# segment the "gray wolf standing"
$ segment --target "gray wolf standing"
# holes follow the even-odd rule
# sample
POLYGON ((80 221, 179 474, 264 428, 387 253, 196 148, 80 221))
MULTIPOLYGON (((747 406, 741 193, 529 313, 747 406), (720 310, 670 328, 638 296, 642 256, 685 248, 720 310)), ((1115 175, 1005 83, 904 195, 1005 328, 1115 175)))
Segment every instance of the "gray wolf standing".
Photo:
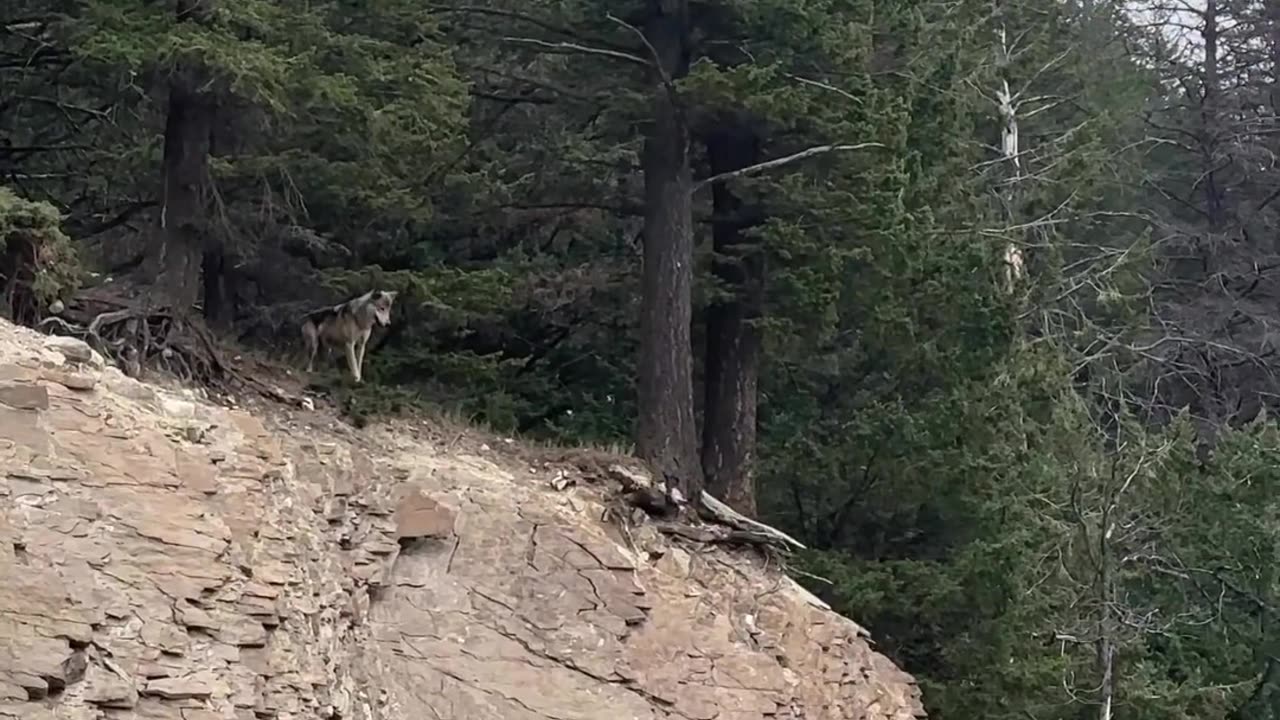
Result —
POLYGON ((308 357, 307 372, 312 372, 316 356, 322 344, 340 345, 344 347, 348 366, 355 383, 361 383, 363 363, 368 340, 374 325, 389 326, 392 307, 397 291, 371 291, 341 304, 311 312, 304 316, 301 328, 307 347, 308 357))

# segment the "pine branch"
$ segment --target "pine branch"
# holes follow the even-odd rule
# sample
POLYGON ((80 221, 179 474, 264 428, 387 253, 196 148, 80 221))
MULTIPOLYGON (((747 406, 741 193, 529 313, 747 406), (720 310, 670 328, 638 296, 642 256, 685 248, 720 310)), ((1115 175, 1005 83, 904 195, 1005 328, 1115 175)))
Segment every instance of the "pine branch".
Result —
POLYGON ((663 66, 661 57, 657 50, 645 35, 642 30, 610 14, 606 14, 607 19, 621 26, 636 35, 645 47, 649 54, 651 62, 650 63, 657 71, 663 84, 674 103, 676 99, 676 92, 673 81, 663 66))
POLYGON ((695 192, 705 186, 744 176, 756 174, 815 156, 832 152, 857 150, 875 147, 884 148, 883 144, 876 142, 868 142, 848 145, 829 145, 813 147, 791 155, 767 161, 736 170, 718 174, 696 182, 692 188, 695 192))
MULTIPOLYGON (((504 9, 470 5, 457 6, 437 5, 429 5, 426 10, 431 13, 453 13, 488 16, 515 20, 527 23, 547 32, 557 35, 576 38, 584 37, 586 33, 582 33, 575 29, 558 25, 546 19, 526 13, 504 9)), ((590 36, 591 41, 602 48, 625 53, 625 47, 614 45, 596 36, 590 36)))
POLYGON ((469 94, 473 97, 494 102, 510 104, 522 104, 555 105, 556 99, 535 96, 531 95, 516 95, 493 93, 472 89, 469 94))
POLYGON ((819 81, 789 73, 784 76, 800 83, 829 91, 838 94, 860 106, 864 104, 863 100, 849 92, 824 82, 819 81))
POLYGON ((638 37, 648 51, 650 58, 649 64, 657 73, 669 100, 676 112, 678 120, 683 132, 687 133, 689 126, 688 118, 689 113, 678 92, 673 79, 664 66, 661 55, 641 29, 611 14, 606 14, 607 19, 630 31, 638 37))
POLYGON ((510 36, 506 36, 502 39, 506 41, 532 45, 552 50, 561 50, 587 54, 601 55, 642 65, 647 67, 651 64, 644 59, 630 53, 611 50, 604 48, 594 47, 563 41, 555 42, 532 38, 525 38, 510 36))

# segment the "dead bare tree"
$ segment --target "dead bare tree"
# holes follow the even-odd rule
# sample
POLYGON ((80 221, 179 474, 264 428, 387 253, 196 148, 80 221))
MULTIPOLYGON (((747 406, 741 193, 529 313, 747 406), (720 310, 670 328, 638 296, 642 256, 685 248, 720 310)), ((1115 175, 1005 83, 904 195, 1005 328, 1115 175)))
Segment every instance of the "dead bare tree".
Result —
MULTIPOLYGON (((1048 575, 1057 575, 1067 593, 1052 633, 1064 656, 1071 659, 1062 682, 1068 703, 1091 708, 1090 714, 1100 720, 1113 720, 1117 699, 1123 694, 1121 655, 1145 642, 1149 636, 1167 633, 1178 624, 1197 620, 1187 613, 1163 614, 1150 596, 1130 591, 1136 575, 1148 575, 1147 565, 1164 555, 1159 541, 1170 518, 1160 512, 1160 494, 1153 490, 1175 444, 1166 438, 1153 445, 1148 434, 1126 432, 1118 445, 1091 455, 1080 464, 1069 488, 1046 488, 1036 494, 1048 544, 1043 555, 1057 568, 1045 570, 1048 575)), ((1100 433, 1098 448, 1110 443, 1109 433, 1100 433)))
POLYGON ((1280 228, 1280 187, 1278 131, 1274 86, 1280 69, 1280 34, 1274 2, 1211 0, 1190 4, 1168 0, 1136 0, 1127 6, 1142 23, 1130 46, 1157 72, 1167 93, 1147 112, 1146 123, 1151 143, 1159 149, 1158 160, 1143 180, 1150 193, 1148 211, 1157 218, 1159 267, 1152 274, 1151 331, 1138 344, 1147 345, 1164 336, 1180 340, 1162 343, 1146 361, 1141 373, 1157 421, 1166 421, 1180 408, 1190 405, 1205 443, 1211 445, 1220 427, 1248 422, 1263 407, 1277 408, 1280 386, 1273 340, 1276 300, 1280 295, 1280 249, 1273 240, 1280 228))

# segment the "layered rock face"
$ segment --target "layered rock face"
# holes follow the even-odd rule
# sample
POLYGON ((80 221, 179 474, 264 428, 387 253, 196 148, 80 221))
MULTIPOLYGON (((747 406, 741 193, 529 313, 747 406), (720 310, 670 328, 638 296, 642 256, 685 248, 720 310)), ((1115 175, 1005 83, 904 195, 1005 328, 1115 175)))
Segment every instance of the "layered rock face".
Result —
POLYGON ((401 427, 349 430, 317 413, 264 412, 261 419, 133 381, 71 342, 51 340, 0 321, 0 717, 26 720, 343 718, 417 720, 827 719, 904 720, 922 715, 913 680, 873 650, 860 627, 828 611, 791 581, 745 553, 673 544, 644 528, 624 535, 601 520, 601 491, 573 468, 533 467, 514 453, 420 439, 401 427))

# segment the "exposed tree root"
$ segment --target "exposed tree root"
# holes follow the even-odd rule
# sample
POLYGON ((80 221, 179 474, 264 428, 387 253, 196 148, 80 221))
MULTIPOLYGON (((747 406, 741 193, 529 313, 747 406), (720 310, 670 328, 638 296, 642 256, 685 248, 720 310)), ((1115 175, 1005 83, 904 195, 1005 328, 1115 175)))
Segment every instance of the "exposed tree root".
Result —
POLYGON ((228 360, 217 339, 198 315, 190 312, 176 312, 168 306, 156 304, 145 296, 133 297, 122 287, 118 290, 99 288, 82 293, 73 299, 59 316, 47 318, 38 325, 48 332, 82 338, 109 359, 114 361, 131 377, 140 378, 145 372, 156 371, 173 377, 187 384, 196 384, 230 396, 249 391, 280 402, 298 404, 300 400, 289 395, 282 390, 240 370, 228 360))

